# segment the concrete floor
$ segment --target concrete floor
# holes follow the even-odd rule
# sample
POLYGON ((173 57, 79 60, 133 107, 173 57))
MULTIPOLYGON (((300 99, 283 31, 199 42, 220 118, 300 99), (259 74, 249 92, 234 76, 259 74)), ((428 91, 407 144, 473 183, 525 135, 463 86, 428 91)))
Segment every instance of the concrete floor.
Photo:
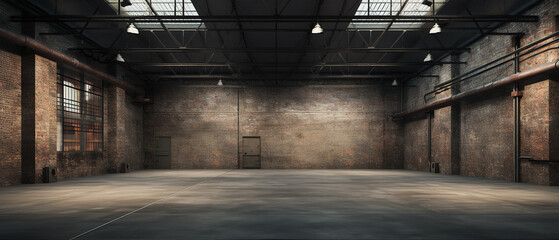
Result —
POLYGON ((457 239, 559 239, 559 188, 514 183, 458 176, 449 176, 402 170, 147 170, 130 173, 78 178, 52 184, 22 185, 0 189, 0 239, 168 239, 294 239, 457 239))

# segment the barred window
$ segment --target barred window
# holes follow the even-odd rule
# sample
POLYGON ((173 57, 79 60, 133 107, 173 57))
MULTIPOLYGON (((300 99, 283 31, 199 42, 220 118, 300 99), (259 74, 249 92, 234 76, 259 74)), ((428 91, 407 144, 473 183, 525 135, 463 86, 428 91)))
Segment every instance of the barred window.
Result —
POLYGON ((99 152, 103 150, 103 90, 102 81, 74 70, 59 66, 57 76, 58 81, 57 98, 57 110, 58 124, 57 151, 76 151, 99 152))

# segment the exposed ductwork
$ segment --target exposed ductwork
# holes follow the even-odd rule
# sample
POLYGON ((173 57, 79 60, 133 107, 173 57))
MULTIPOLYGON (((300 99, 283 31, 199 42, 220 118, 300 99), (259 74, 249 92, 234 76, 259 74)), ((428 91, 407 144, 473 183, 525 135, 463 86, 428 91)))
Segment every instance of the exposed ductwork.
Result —
POLYGON ((425 106, 415 109, 394 114, 393 118, 397 119, 406 117, 413 114, 420 113, 426 113, 433 110, 445 107, 450 105, 454 102, 461 100, 465 98, 474 96, 507 85, 517 83, 532 77, 543 74, 553 71, 557 71, 559 68, 559 60, 542 65, 541 66, 522 72, 515 74, 509 76, 501 79, 461 93, 448 97, 435 101, 425 106))
POLYGON ((134 93, 139 97, 144 97, 144 90, 122 81, 110 75, 82 63, 75 58, 70 57, 51 48, 37 41, 26 36, 14 33, 0 28, 0 38, 7 40, 9 42, 34 50, 37 54, 52 60, 58 62, 68 65, 92 75, 134 93))

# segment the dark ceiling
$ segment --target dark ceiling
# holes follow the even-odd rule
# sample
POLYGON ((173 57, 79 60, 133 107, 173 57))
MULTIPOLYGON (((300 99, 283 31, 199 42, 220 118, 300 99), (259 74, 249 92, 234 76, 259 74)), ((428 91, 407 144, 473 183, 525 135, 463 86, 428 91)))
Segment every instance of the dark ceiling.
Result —
MULTIPOLYGON (((151 14, 148 19, 122 14, 106 0, 21 0, 13 2, 27 9, 36 9, 27 16, 12 16, 13 21, 51 22, 65 26, 59 30, 38 33, 45 35, 74 35, 86 40, 84 47, 68 49, 102 61, 112 60, 118 52, 127 60, 122 64, 152 81, 168 78, 176 79, 225 78, 258 79, 384 79, 403 78, 420 74, 422 70, 436 64, 466 64, 462 62, 441 62, 441 58, 453 52, 467 51, 468 44, 474 39, 488 35, 513 35, 518 33, 503 33, 493 32, 495 27, 508 22, 534 22, 537 17, 521 15, 528 8, 539 1, 513 0, 463 0, 435 1, 436 14, 411 17, 396 11, 390 16, 379 16, 373 11, 370 16, 364 16, 361 21, 372 23, 383 23, 382 27, 355 28, 350 25, 362 0, 279 0, 275 1, 259 0, 191 0, 199 15, 198 19, 151 14), (140 35, 126 34, 128 22, 140 23, 149 21, 157 27, 139 27, 140 35), (199 28, 174 28, 168 23, 203 22, 199 28), (440 34, 428 34, 435 21, 443 28, 440 34), (311 34, 311 30, 318 21, 324 30, 324 34, 311 34), (411 28, 401 27, 400 22, 418 22, 418 26, 411 28), (424 58, 429 53, 433 55, 433 61, 424 63, 424 58)), ((402 5, 417 3, 418 0, 392 0, 402 5)), ((149 4, 151 0, 132 0, 132 4, 149 4)), ((170 3, 181 5, 181 0, 165 0, 170 3)), ((381 0, 389 4, 391 0, 381 0)))

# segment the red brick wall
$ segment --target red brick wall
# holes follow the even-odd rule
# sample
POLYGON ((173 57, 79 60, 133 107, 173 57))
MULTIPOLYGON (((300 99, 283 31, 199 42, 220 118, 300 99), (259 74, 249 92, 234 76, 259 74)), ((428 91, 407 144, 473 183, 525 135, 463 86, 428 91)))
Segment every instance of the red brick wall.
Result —
POLYGON ((42 182, 42 171, 43 167, 56 167, 56 91, 57 87, 56 82, 56 63, 52 61, 32 53, 25 53, 22 59, 22 126, 21 130, 22 136, 22 183, 37 183, 42 182))
POLYGON ((0 91, 3 95, 0 98, 0 136, 2 136, 0 139, 0 186, 6 186, 21 183, 21 64, 21 57, 17 54, 1 49, 0 52, 0 91))
MULTIPOLYGON (((433 161, 441 163, 441 172, 449 174, 452 166, 452 173, 464 175, 512 181, 514 177, 513 164, 513 119, 511 86, 471 99, 464 100, 455 107, 448 107, 435 111, 433 121, 431 155, 433 161)), ((424 102, 423 95, 434 88, 435 84, 449 80, 458 74, 464 73, 504 54, 514 50, 511 36, 487 36, 468 46, 473 50, 462 54, 453 59, 468 62, 456 69, 450 69, 446 66, 435 66, 422 73, 428 75, 439 75, 440 79, 414 79, 407 83, 418 87, 405 90, 405 110, 414 109, 442 97, 450 95, 450 91, 456 93, 474 88, 514 73, 512 62, 459 84, 454 85, 452 89, 424 102)), ((555 126, 559 126, 554 117, 559 114, 553 110, 554 103, 559 102, 559 98, 554 96, 548 81, 536 83, 530 82, 523 84, 524 96, 521 100, 521 155, 526 155, 545 160, 553 158, 552 153, 557 143, 553 138, 557 132, 555 126)), ((559 13, 559 0, 546 0, 524 13, 531 15, 540 15, 539 23, 508 23, 497 29, 496 32, 523 32, 527 34, 521 40, 521 47, 557 30, 556 17, 559 13)), ((422 148, 427 125, 421 120, 407 119, 406 124, 405 142, 406 146, 405 157, 406 169, 429 171, 421 166, 428 151, 422 148)), ((520 181, 545 185, 554 183, 554 165, 534 164, 522 161, 520 181)), ((526 70, 559 59, 559 50, 543 51, 537 55, 521 59, 520 70, 526 70)), ((451 61, 450 56, 442 61, 451 61)))
POLYGON ((56 118, 57 98, 56 63, 43 57, 35 55, 35 96, 35 158, 35 182, 42 182, 42 171, 43 167, 56 167, 56 163, 57 159, 56 152, 57 122, 56 118))

